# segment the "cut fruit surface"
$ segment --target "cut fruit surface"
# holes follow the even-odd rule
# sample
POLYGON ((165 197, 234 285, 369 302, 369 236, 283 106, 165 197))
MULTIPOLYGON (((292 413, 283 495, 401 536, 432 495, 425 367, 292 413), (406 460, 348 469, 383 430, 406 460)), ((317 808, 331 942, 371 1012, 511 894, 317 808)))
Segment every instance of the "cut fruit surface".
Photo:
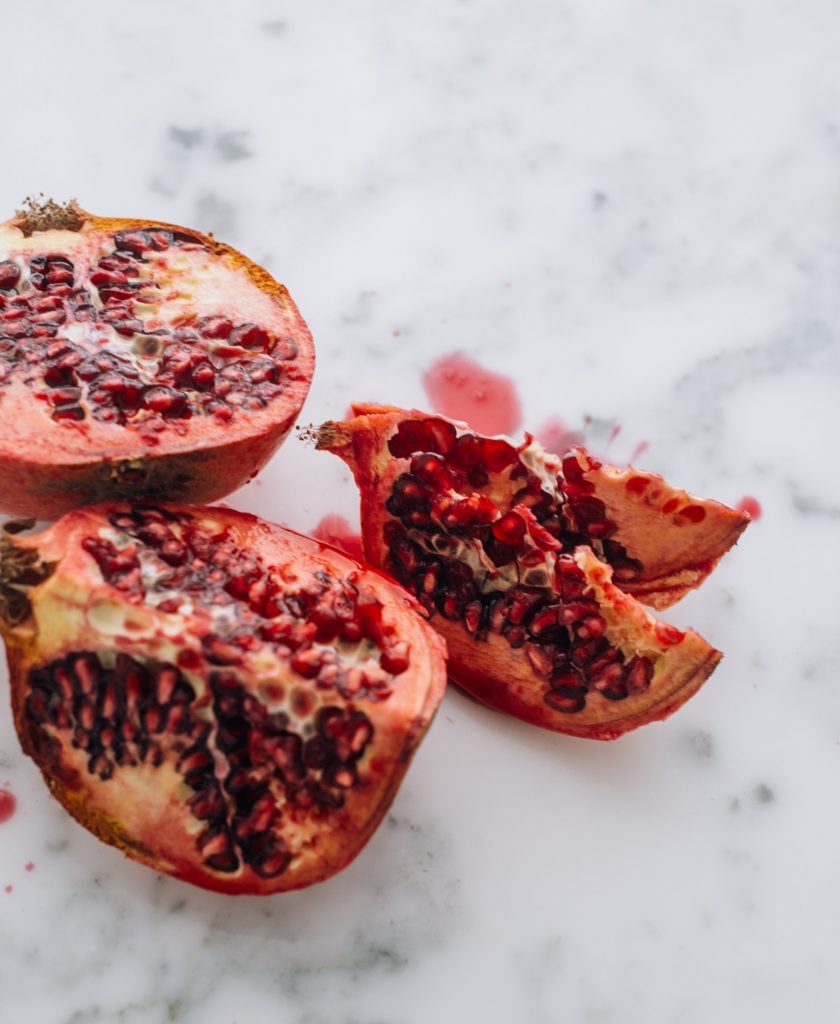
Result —
POLYGON ((0 224, 0 511, 50 519, 73 507, 106 498, 139 497, 207 502, 223 497, 255 475, 286 436, 305 399, 315 364, 311 335, 284 286, 237 251, 195 231, 157 222, 95 217, 75 207, 46 206, 0 224))
POLYGON ((268 893, 305 886, 333 875, 357 855, 380 822, 441 699, 446 683, 443 640, 416 613, 414 600, 393 582, 329 547, 241 513, 219 508, 114 503, 70 512, 42 534, 4 538, 0 566, 0 622, 8 652, 15 723, 23 748, 37 763, 54 794, 87 829, 142 863, 200 886, 229 893, 268 893))
POLYGON ((609 740, 645 722, 666 717, 701 685, 721 656, 693 631, 684 632, 656 621, 633 596, 663 608, 703 580, 749 520, 716 502, 697 499, 651 474, 605 466, 577 447, 561 458, 547 454, 529 437, 519 446, 505 437, 484 437, 461 423, 420 412, 358 404, 350 421, 326 423, 315 431, 316 445, 340 456, 352 469, 360 491, 365 556, 413 592, 449 645, 451 678, 487 704, 548 729, 609 740))

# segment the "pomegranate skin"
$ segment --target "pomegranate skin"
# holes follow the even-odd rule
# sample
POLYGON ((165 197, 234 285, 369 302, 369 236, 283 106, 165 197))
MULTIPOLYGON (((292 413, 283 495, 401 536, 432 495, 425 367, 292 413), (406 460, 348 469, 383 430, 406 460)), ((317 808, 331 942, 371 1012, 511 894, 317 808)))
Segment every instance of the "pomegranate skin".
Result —
POLYGON ((0 574, 0 623, 8 654, 14 720, 23 750, 35 760, 55 797, 84 827, 134 860, 197 886, 229 894, 268 894, 310 886, 337 873, 358 855, 381 821, 442 698, 446 683, 444 643, 416 613, 414 601, 390 580, 327 546, 244 514, 216 507, 110 504, 72 511, 41 534, 4 538, 0 574))
POLYGON ((74 508, 109 500, 158 500, 180 498, 196 504, 208 504, 223 498, 255 477, 271 458, 288 434, 294 422, 296 413, 273 425, 266 433, 183 451, 140 450, 135 456, 115 459, 106 452, 92 452, 87 459, 72 464, 44 451, 30 455, 0 447, 0 492, 4 513, 19 517, 53 521, 74 508))
POLYGON ((696 498, 652 474, 604 466, 577 447, 560 459, 546 454, 529 437, 520 445, 504 437, 487 438, 446 417, 393 407, 359 404, 348 422, 329 422, 314 431, 316 446, 340 456, 351 469, 360 491, 362 534, 366 559, 390 574, 415 595, 448 645, 450 679, 486 705, 540 727, 584 738, 610 740, 645 724, 666 718, 697 691, 721 660, 721 654, 692 630, 681 631, 657 621, 639 602, 663 608, 699 584, 745 527, 749 518, 716 502, 696 498))
POLYGON ((310 332, 285 287, 240 252, 200 232, 161 222, 96 217, 72 206, 50 209, 45 216, 19 215, 0 226, 0 265, 20 274, 14 287, 0 291, 0 511, 19 516, 53 520, 74 507, 109 499, 179 500, 205 504, 226 496, 258 473, 287 436, 305 400, 314 370, 314 347, 310 332), (52 259, 53 283, 37 267, 52 259), (190 376, 197 366, 205 377, 190 376), (108 277, 127 281, 113 286, 108 277), (126 273, 111 269, 120 262, 126 273))

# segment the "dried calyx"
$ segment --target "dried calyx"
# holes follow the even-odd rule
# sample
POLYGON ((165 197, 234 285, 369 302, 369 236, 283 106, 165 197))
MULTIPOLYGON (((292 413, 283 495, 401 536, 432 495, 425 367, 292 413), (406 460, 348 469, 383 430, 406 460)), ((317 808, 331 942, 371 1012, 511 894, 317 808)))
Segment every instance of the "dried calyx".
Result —
POLYGON ((355 857, 381 819, 444 691, 445 673, 441 642, 406 604, 409 598, 392 583, 310 540, 231 511, 140 504, 87 509, 69 514, 42 535, 7 539, 6 565, 53 567, 49 576, 39 570, 22 589, 27 605, 2 619, 10 663, 15 720, 24 749, 37 761, 55 795, 90 831, 154 868, 219 891, 263 893, 298 887, 326 878, 355 857))
POLYGON ((5 522, 0 535, 0 621, 11 628, 25 621, 31 615, 31 607, 27 595, 27 589, 46 580, 53 571, 54 565, 44 563, 36 550, 18 547, 12 541, 12 536, 30 529, 34 526, 34 520, 5 522))
POLYGON ((413 592, 449 645, 451 677, 487 703, 547 728, 598 738, 612 738, 647 721, 666 716, 696 690, 721 657, 694 632, 677 630, 653 619, 630 595, 663 608, 703 580, 747 523, 747 518, 717 503, 697 499, 651 474, 605 466, 579 448, 560 459, 546 454, 529 438, 520 446, 503 437, 485 437, 445 418, 386 407, 356 406, 357 417, 345 423, 327 423, 315 433, 318 446, 335 452, 351 466, 361 491, 365 555, 413 592))
POLYGON ((74 198, 61 205, 51 198, 44 198, 43 193, 36 197, 25 197, 23 208, 17 211, 13 222, 27 238, 34 233, 55 230, 79 231, 84 222, 86 215, 74 198))

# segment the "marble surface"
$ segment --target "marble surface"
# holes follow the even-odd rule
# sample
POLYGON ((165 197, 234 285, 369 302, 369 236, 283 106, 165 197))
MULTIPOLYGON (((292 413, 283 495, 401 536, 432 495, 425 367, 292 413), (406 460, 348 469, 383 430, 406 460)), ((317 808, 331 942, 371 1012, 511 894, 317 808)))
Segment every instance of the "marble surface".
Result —
MULTIPOLYGON (((2 205, 10 213, 30 191, 77 198, 96 213, 156 217, 213 231, 265 264, 290 287, 317 340, 319 366, 303 422, 341 415, 352 398, 424 405, 423 373, 435 357, 458 350, 514 380, 530 429, 557 417, 619 463, 646 442, 642 464, 693 490, 733 503, 754 494, 764 512, 705 585, 665 617, 696 627, 727 655, 708 685, 673 718, 606 745, 553 736, 499 716, 450 691, 382 828, 350 869, 318 888, 268 899, 218 897, 156 875, 99 844, 64 815, 19 749, 7 710, 0 717, 0 784, 15 794, 18 811, 0 827, 0 1021, 46 1024, 417 1024, 479 1020, 486 1024, 644 1024, 836 1019, 840 1011, 837 777, 840 767, 838 657, 840 478, 834 445, 840 373, 840 17, 833 0, 596 0, 431 0, 419 3, 161 2, 129 7, 96 1, 4 8, 2 205)), ((328 512, 355 517, 356 493, 339 462, 291 439, 258 480, 230 501, 306 531, 328 512)))

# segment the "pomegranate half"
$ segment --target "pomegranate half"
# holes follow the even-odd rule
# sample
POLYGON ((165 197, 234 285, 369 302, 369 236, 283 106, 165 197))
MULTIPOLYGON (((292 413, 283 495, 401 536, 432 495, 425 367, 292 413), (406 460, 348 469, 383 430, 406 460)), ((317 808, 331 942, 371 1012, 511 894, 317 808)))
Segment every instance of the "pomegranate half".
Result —
POLYGON ((589 738, 612 739, 644 723, 666 717, 699 688, 722 656, 693 631, 682 631, 657 621, 635 599, 663 608, 703 580, 746 525, 749 518, 718 503, 694 498, 653 474, 605 466, 578 447, 561 458, 546 454, 530 436, 519 446, 505 437, 486 437, 444 417, 383 406, 357 405, 349 422, 327 422, 315 431, 316 446, 338 454, 352 470, 361 493, 362 534, 366 557, 413 593, 448 644, 451 679, 485 703, 542 727, 589 738))
POLYGON ((314 369, 312 337, 284 286, 240 253, 210 237, 173 225, 130 219, 93 217, 72 204, 64 208, 48 201, 0 225, 0 505, 0 511, 50 520, 79 505, 124 497, 210 502, 226 495, 252 477, 264 465, 287 434, 306 397, 314 369))
POLYGON ((36 761, 56 798, 93 834, 154 869, 220 892, 264 894, 306 886, 333 875, 357 856, 383 816, 440 701, 446 684, 444 643, 416 612, 414 600, 390 580, 330 548, 242 513, 217 508, 113 503, 72 511, 44 532, 28 536, 5 533, 0 564, 0 624, 7 647, 15 724, 24 750, 36 761))

